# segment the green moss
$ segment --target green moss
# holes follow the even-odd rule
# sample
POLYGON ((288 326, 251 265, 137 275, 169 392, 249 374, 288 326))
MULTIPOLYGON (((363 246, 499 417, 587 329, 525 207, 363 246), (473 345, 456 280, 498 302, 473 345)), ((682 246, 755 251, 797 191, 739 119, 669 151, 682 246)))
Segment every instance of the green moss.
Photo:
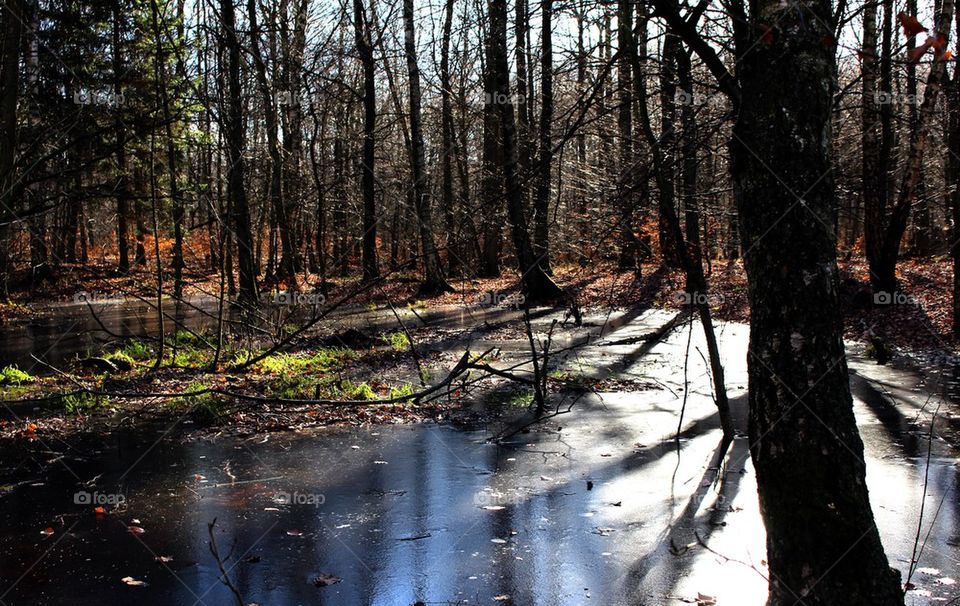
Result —
POLYGON ((122 348, 117 350, 109 355, 122 355, 133 360, 144 361, 152 358, 154 354, 152 347, 143 341, 134 340, 129 342, 122 348))
POLYGON ((392 387, 390 390, 389 397, 392 399, 412 396, 415 392, 414 387, 411 383, 407 383, 399 387, 392 387))
POLYGON ((254 365, 253 369, 260 372, 277 375, 288 373, 325 372, 340 366, 345 360, 353 358, 355 354, 351 350, 339 348, 324 348, 308 354, 295 354, 279 353, 268 356, 254 365))
POLYGON ((393 350, 398 351, 406 351, 410 346, 410 341, 406 333, 398 331, 385 334, 381 338, 386 344, 390 345, 393 350))
POLYGON ((37 378, 21 370, 15 365, 9 365, 0 370, 0 385, 14 385, 19 386, 26 383, 34 383, 37 378))
POLYGON ((346 399, 351 400, 374 400, 378 398, 377 394, 374 391, 368 384, 364 382, 356 385, 349 381, 344 381, 342 384, 342 391, 346 399))
POLYGON ((105 396, 92 394, 85 392, 79 392, 81 393, 65 394, 61 396, 60 401, 63 408, 68 414, 77 414, 105 406, 109 403, 109 399, 105 396))

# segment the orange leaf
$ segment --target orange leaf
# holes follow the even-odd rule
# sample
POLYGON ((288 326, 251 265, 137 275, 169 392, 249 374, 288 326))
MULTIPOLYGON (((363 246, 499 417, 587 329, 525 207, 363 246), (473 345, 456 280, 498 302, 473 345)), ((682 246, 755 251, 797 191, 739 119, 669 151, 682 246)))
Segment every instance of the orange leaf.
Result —
POLYGON ((94 508, 94 513, 97 515, 102 515, 106 514, 106 509, 102 506, 98 506, 94 508))
POLYGON ((923 26, 919 22, 915 16, 909 15, 901 11, 897 16, 899 22, 903 28, 905 37, 912 37, 928 30, 923 26))
POLYGON ((945 60, 949 60, 954 58, 954 54, 952 51, 948 50, 944 52, 943 57, 945 60))
POLYGON ((46 536, 50 536, 54 534, 55 530, 51 527, 48 527, 41 531, 42 535, 46 536))

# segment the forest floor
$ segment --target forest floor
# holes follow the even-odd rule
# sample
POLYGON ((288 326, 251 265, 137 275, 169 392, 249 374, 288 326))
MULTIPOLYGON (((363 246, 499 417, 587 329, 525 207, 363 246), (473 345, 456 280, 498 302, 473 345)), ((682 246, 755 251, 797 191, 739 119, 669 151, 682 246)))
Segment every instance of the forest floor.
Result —
MULTIPOLYGON (((900 261, 898 276, 904 286, 903 295, 883 305, 874 305, 869 290, 869 273, 864 260, 840 261, 841 289, 847 339, 868 342, 871 336, 879 336, 892 347, 952 354, 960 351, 960 341, 952 332, 952 261, 944 257, 907 259, 900 261)), ((54 278, 32 288, 25 271, 20 271, 11 291, 11 303, 0 306, 0 324, 49 314, 56 304, 156 298, 156 276, 145 268, 120 276, 112 265, 61 266, 54 278)), ((554 278, 568 293, 574 293, 580 307, 586 310, 621 310, 642 306, 664 309, 681 309, 684 286, 683 273, 657 264, 644 264, 640 280, 629 272, 618 271, 612 262, 599 262, 590 266, 564 265, 555 268, 554 278)), ((498 278, 450 278, 454 292, 425 299, 418 294, 418 278, 408 273, 390 273, 371 287, 365 289, 356 277, 327 278, 323 288, 327 302, 349 296, 349 304, 369 309, 395 304, 429 308, 456 305, 498 304, 503 307, 515 307, 521 293, 516 272, 506 271, 498 278)), ((717 320, 749 322, 746 278, 741 261, 714 261, 707 265, 711 306, 717 320)), ((185 296, 217 296, 220 278, 213 272, 186 271, 185 296)), ((263 299, 269 303, 286 286, 262 283, 263 299)), ((314 275, 299 287, 302 292, 318 291, 319 279, 314 275)), ((168 275, 164 289, 169 290, 171 281, 168 275)))

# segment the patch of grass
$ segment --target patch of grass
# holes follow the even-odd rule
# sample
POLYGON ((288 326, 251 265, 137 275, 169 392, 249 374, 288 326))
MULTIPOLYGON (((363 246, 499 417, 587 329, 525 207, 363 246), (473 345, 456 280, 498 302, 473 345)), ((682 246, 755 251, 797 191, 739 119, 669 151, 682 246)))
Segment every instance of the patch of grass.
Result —
POLYGON ((148 344, 139 340, 134 340, 129 342, 123 347, 104 357, 110 358, 110 355, 122 355, 133 360, 140 361, 144 361, 153 358, 154 354, 152 347, 148 344))
POLYGON ((85 392, 79 393, 65 394, 60 398, 61 404, 65 412, 69 414, 78 414, 99 408, 107 405, 109 401, 106 396, 92 394, 85 392))
POLYGON ((381 338, 386 344, 390 345, 393 350, 398 351, 406 351, 410 346, 410 341, 406 333, 400 331, 385 334, 381 338))
POLYGON ((269 383, 269 393, 274 397, 285 399, 313 399, 317 392, 317 386, 321 384, 321 381, 314 377, 302 375, 294 373, 284 373, 269 383))
POLYGON ((351 400, 374 400, 379 398, 372 388, 365 382, 355 385, 349 381, 344 381, 342 384, 342 390, 346 399, 351 400))
POLYGON ((353 351, 342 348, 322 348, 308 354, 295 354, 279 353, 271 355, 256 363, 253 367, 256 371, 277 375, 291 373, 320 372, 326 372, 341 365, 346 360, 355 356, 353 351))
POLYGON ((407 383, 399 387, 391 387, 389 394, 389 398, 393 399, 398 398, 412 396, 415 392, 414 385, 407 383))
POLYGON ((534 394, 531 392, 520 392, 513 395, 507 403, 510 407, 528 407, 534 402, 534 394))
POLYGON ((191 409, 194 417, 202 424, 209 425, 219 422, 223 416, 226 402, 219 394, 207 392, 208 386, 199 382, 193 382, 186 386, 184 394, 176 404, 191 409))
POLYGON ((127 364, 132 367, 135 366, 135 359, 123 350, 118 350, 104 355, 103 357, 108 360, 115 362, 119 362, 122 364, 127 364))
POLYGON ((179 329, 174 334, 170 342, 174 345, 179 346, 190 346, 195 345, 200 341, 194 333, 183 329, 179 329))
POLYGON ((407 309, 426 309, 427 305, 425 301, 417 299, 419 300, 412 301, 407 304, 407 309))
POLYGON ((0 385, 14 385, 19 386, 23 384, 36 382, 36 378, 28 373, 21 370, 15 365, 9 365, 0 370, 0 385))

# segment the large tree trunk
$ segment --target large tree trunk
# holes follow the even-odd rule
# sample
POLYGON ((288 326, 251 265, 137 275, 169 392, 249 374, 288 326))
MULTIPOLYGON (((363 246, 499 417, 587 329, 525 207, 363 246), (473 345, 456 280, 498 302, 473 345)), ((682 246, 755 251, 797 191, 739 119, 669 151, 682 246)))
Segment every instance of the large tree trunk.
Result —
POLYGON ((155 39, 155 50, 154 73, 158 95, 160 99, 166 142, 167 167, 174 227, 174 239, 172 264, 174 271, 174 299, 181 299, 183 292, 183 270, 184 266, 183 249, 183 232, 184 206, 178 183, 178 158, 173 135, 172 117, 168 92, 169 82, 166 73, 166 63, 163 40, 164 36, 160 20, 159 7, 156 0, 151 0, 151 16, 155 39))
POLYGON ((533 217, 534 229, 534 252, 542 269, 550 275, 551 269, 549 239, 549 216, 553 152, 551 131, 554 111, 553 86, 553 65, 552 24, 553 4, 552 0, 541 0, 542 30, 541 69, 541 111, 539 129, 539 171, 533 217))
POLYGON ((260 46, 260 30, 258 23, 256 0, 247 0, 247 11, 251 30, 250 41, 250 51, 253 61, 264 112, 268 151, 270 158, 270 199, 280 238, 281 252, 277 278, 287 279, 289 288, 296 288, 296 269, 294 261, 295 253, 292 241, 293 236, 289 218, 289 213, 283 190, 284 156, 279 137, 279 124, 277 108, 277 101, 294 102, 289 96, 289 91, 283 91, 287 97, 275 96, 269 80, 260 46))
POLYGON ((10 274, 9 252, 10 242, 10 230, 9 225, 14 219, 16 181, 14 170, 17 141, 17 111, 20 88, 19 60, 20 56, 25 16, 21 0, 10 0, 0 7, 0 16, 3 34, 0 38, 0 303, 9 299, 8 289, 10 274))
POLYGON ((933 50, 933 62, 928 75, 922 103, 916 111, 917 115, 912 125, 910 143, 896 203, 892 207, 888 221, 883 226, 880 241, 867 248, 873 291, 891 293, 898 291, 899 285, 896 276, 896 269, 900 253, 901 241, 906 230, 912 205, 922 188, 922 162, 926 148, 928 131, 936 110, 937 101, 946 73, 946 63, 942 56, 949 42, 949 33, 954 10, 954 0, 943 0, 937 15, 935 37, 943 36, 944 42, 942 48, 933 50))
POLYGON ((618 115, 620 170, 616 195, 620 237, 620 249, 618 259, 618 267, 622 270, 631 270, 639 274, 640 266, 637 256, 638 246, 633 224, 636 172, 633 150, 632 99, 633 85, 632 80, 633 58, 636 54, 633 37, 633 0, 619 0, 617 17, 618 21, 618 115))
POLYGON ((257 271, 254 257, 249 208, 244 184, 245 168, 244 148, 245 143, 242 90, 240 75, 240 46, 236 36, 236 25, 233 0, 220 0, 220 12, 227 49, 228 89, 225 96, 227 107, 225 113, 228 169, 227 186, 227 195, 232 213, 233 227, 237 242, 237 261, 239 273, 239 296, 242 303, 248 305, 256 305, 258 295, 256 281, 257 271))
POLYGON ((836 82, 833 48, 823 41, 831 38, 832 8, 828 0, 782 6, 778 0, 761 0, 751 4, 752 40, 767 40, 740 57, 741 104, 730 146, 732 176, 741 222, 750 307, 749 389, 751 454, 756 469, 762 516, 766 525, 771 605, 903 605, 898 573, 889 567, 872 514, 866 485, 863 448, 854 417, 842 336, 836 257, 837 203, 830 160, 832 100, 836 82), (778 24, 764 35, 768 23, 778 24))
POLYGON ((454 6, 454 0, 445 0, 441 47, 440 69, 441 117, 441 148, 440 152, 441 170, 441 206, 445 213, 447 231, 446 248, 447 265, 450 275, 459 275, 462 266, 461 259, 462 253, 457 233, 453 185, 453 156, 459 157, 454 130, 450 68, 450 52, 454 6))
POLYGON ((410 151, 413 182, 412 192, 418 221, 424 276, 421 292, 429 295, 453 291, 445 279, 434 239, 433 230, 431 202, 426 181, 425 160, 421 107, 420 73, 417 61, 413 0, 403 0, 403 8, 405 51, 409 78, 410 140, 410 151))
POLYGON ((377 225, 375 193, 375 145, 376 105, 375 69, 370 30, 370 26, 362 0, 353 0, 354 14, 355 41, 363 72, 363 105, 364 109, 362 171, 361 186, 363 198, 362 243, 362 262, 363 278, 368 281, 379 276, 379 266, 377 256, 377 225))
POLYGON ((503 160, 503 181, 506 194, 506 205, 518 268, 526 297, 531 302, 547 300, 561 295, 562 291, 550 278, 538 263, 531 245, 517 174, 517 149, 514 107, 510 99, 510 82, 506 43, 506 33, 507 17, 506 0, 489 0, 490 26, 490 66, 494 88, 490 93, 499 109, 502 138, 503 160))
MULTIPOLYGON (((115 188, 116 196, 117 218, 118 267, 120 272, 126 273, 130 270, 128 232, 128 216, 129 212, 126 147, 126 123, 118 107, 115 123, 115 152, 117 167, 116 184, 115 188)), ((113 21, 113 59, 112 63, 114 94, 118 96, 122 94, 123 54, 122 44, 123 40, 123 20, 121 0, 114 0, 112 17, 113 21)))

